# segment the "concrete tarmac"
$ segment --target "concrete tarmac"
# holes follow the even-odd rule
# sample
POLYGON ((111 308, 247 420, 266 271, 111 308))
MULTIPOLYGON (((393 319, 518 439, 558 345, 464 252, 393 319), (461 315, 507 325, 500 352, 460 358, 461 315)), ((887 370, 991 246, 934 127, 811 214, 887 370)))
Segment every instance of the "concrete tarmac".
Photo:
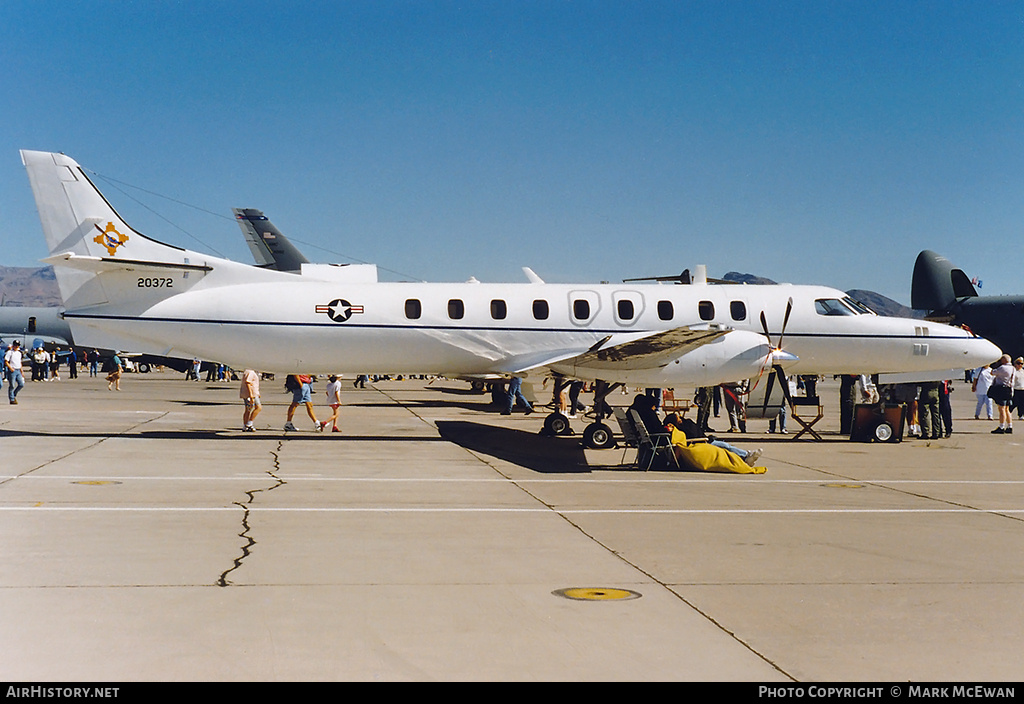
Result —
MULTIPOLYGON (((124 376, 121 392, 108 391, 102 378, 27 384, 17 406, 0 405, 0 679, 24 681, 486 680, 927 681, 1019 680, 1024 642, 1024 479, 1020 435, 992 436, 993 422, 973 420, 974 396, 962 381, 954 394, 954 434, 950 439, 883 444, 850 443, 838 437, 838 387, 826 383, 822 443, 764 434, 766 421, 750 420, 747 433, 727 436, 740 447, 763 447, 764 476, 632 470, 633 450, 583 450, 576 437, 539 437, 543 414, 502 416, 460 381, 389 381, 344 391, 340 433, 316 433, 300 409, 297 434, 281 431, 288 402, 281 381, 265 382, 257 433, 242 433, 237 385, 185 381, 173 372, 124 376), (574 588, 585 598, 569 599, 558 591, 574 588)), ((320 381, 315 412, 328 415, 320 381)))

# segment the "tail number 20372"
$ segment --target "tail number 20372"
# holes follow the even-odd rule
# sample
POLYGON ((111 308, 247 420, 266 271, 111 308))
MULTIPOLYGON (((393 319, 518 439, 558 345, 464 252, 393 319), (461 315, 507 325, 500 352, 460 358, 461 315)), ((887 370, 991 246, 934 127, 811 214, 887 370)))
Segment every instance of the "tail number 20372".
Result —
POLYGON ((144 288, 169 288, 173 287, 173 279, 165 277, 138 277, 137 287, 144 288))

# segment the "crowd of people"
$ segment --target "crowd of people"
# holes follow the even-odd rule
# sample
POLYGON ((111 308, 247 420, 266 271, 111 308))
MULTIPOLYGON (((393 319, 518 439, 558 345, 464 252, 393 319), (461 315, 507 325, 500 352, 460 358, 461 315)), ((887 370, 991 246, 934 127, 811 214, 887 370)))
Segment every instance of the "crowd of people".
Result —
POLYGON ((977 400, 974 416, 975 420, 980 420, 983 411, 987 420, 993 420, 993 405, 997 411, 999 426, 992 431, 993 434, 1012 434, 1012 411, 1016 409, 1018 419, 1024 418, 1024 357, 1019 357, 1011 362, 1009 355, 1004 354, 999 360, 991 365, 976 369, 972 374, 972 388, 977 400))
MULTIPOLYGON (((18 405, 17 397, 25 384, 23 367, 26 362, 31 366, 31 382, 42 382, 61 381, 61 367, 66 365, 69 379, 77 379, 79 364, 88 365, 90 376, 96 376, 100 358, 98 350, 78 352, 72 347, 65 349, 57 345, 51 352, 40 344, 28 351, 23 350, 19 339, 8 344, 0 339, 0 353, 3 359, 3 373, 0 377, 0 384, 7 380, 9 401, 10 405, 18 405)), ((108 375, 108 388, 120 388, 116 383, 124 366, 116 354, 110 364, 116 363, 116 378, 108 375)), ((112 375, 115 371, 113 365, 110 370, 112 375)))
MULTIPOLYGON (((709 434, 708 419, 724 410, 729 422, 728 432, 746 432, 745 382, 696 389, 697 421, 686 419, 684 414, 670 414, 650 425, 673 436, 679 460, 692 465, 697 454, 720 469, 730 466, 734 472, 741 464, 749 468, 761 450, 745 451, 709 434), (723 452, 695 448, 700 442, 723 452)), ((858 404, 879 402, 905 405, 906 437, 929 439, 949 438, 953 431, 950 398, 954 383, 950 380, 876 386, 865 376, 842 376, 841 381, 840 433, 849 435, 853 418, 852 409, 858 404)), ((1004 354, 997 362, 971 371, 966 377, 977 400, 973 418, 999 421, 992 434, 1012 434, 1012 412, 1024 419, 1024 357, 1013 359, 1004 354)), ((68 379, 77 379, 80 365, 88 367, 91 378, 99 375, 101 359, 98 350, 82 351, 56 346, 51 352, 40 346, 25 352, 17 339, 7 346, 0 339, 0 354, 4 355, 2 381, 8 382, 8 400, 13 406, 25 384, 23 364, 30 364, 32 382, 61 381, 61 368, 66 366, 68 379)), ((339 376, 330 375, 325 395, 332 414, 326 421, 318 420, 313 406, 312 375, 288 375, 285 389, 293 395, 283 429, 296 432, 294 416, 301 405, 317 431, 341 432, 337 425, 341 383, 339 376)), ((224 364, 207 363, 207 381, 242 380, 239 394, 244 403, 243 428, 247 433, 255 430, 254 420, 261 410, 259 383, 264 376, 248 368, 240 376, 224 364)), ((519 405, 527 415, 535 410, 522 391, 522 377, 515 376, 501 395, 502 414, 508 415, 519 405)), ((573 417, 585 408, 578 399, 585 383, 577 381, 565 385, 557 406, 567 417, 573 417)), ((119 391, 125 364, 117 352, 102 364, 109 390, 119 391)), ((817 377, 792 377, 790 394, 800 391, 814 397, 817 377)), ((648 389, 643 395, 643 414, 651 421, 647 398, 657 410, 660 406, 661 389, 648 389)), ((769 418, 768 432, 786 432, 786 408, 769 418)), ((196 358, 186 372, 186 378, 198 381, 201 362, 196 358)), ((352 386, 363 389, 370 376, 363 374, 356 378, 352 386)))

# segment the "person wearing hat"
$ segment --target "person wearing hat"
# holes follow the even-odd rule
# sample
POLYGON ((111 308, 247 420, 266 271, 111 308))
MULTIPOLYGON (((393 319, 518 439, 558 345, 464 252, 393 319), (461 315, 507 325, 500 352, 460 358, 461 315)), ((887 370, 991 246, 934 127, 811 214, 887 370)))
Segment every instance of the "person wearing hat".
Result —
POLYGON ((1018 419, 1024 418, 1024 357, 1017 357, 1013 363, 1014 372, 1013 383, 1013 396, 1012 400, 1013 408, 1016 408, 1018 419))
POLYGON ((17 395, 24 386, 24 381, 22 371, 22 363, 23 359, 19 340, 14 340, 4 356, 4 373, 8 380, 9 387, 8 390, 10 404, 17 405, 17 395))
POLYGON ((109 362, 109 371, 106 377, 108 384, 108 390, 112 390, 120 391, 120 381, 123 371, 123 367, 122 362, 119 356, 121 352, 117 350, 109 362))

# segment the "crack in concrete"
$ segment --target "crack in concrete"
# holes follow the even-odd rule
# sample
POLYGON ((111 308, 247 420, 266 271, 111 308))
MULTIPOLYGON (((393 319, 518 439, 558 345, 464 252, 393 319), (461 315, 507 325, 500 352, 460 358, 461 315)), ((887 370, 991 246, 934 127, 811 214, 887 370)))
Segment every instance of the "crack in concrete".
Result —
POLYGON ((228 577, 231 573, 239 569, 252 552, 257 543, 250 533, 251 527, 249 523, 250 507, 255 501, 258 494, 271 491, 288 483, 275 474, 281 470, 279 454, 283 446, 283 440, 279 440, 276 448, 270 452, 273 459, 273 468, 265 473, 277 482, 273 485, 268 487, 244 491, 247 497, 245 502, 237 501, 232 503, 242 509, 243 513, 241 522, 242 530, 238 535, 243 541, 240 555, 233 560, 233 565, 219 576, 216 585, 222 587, 233 586, 228 577))

